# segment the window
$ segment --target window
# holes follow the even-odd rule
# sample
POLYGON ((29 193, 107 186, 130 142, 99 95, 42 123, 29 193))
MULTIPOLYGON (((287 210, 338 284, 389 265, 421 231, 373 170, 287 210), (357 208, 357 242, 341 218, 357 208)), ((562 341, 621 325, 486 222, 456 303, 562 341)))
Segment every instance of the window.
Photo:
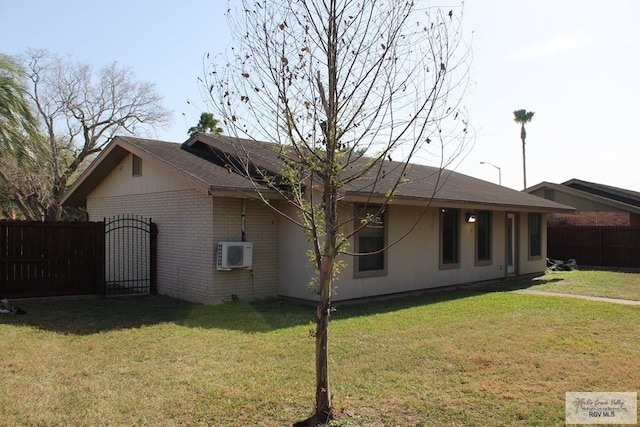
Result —
POLYGON ((132 155, 132 176, 134 177, 138 177, 142 176, 142 159, 136 155, 132 155))
POLYGON ((459 210, 455 209, 442 209, 440 217, 440 240, 441 258, 440 262, 441 268, 454 268, 459 267, 460 230, 459 215, 459 210))
POLYGON ((529 257, 531 258, 542 257, 542 215, 539 213, 529 213, 528 218, 529 240, 529 257))
POLYGON ((355 248, 357 253, 368 253, 377 252, 370 255, 360 256, 356 256, 356 276, 362 277, 385 274, 386 273, 385 254, 383 250, 386 245, 386 233, 385 214, 381 206, 366 205, 359 208, 357 213, 355 227, 361 227, 364 220, 369 220, 369 223, 359 231, 355 240, 357 247, 355 248))
POLYGON ((490 211, 479 211, 476 215, 476 220, 475 224, 476 230, 476 265, 483 265, 490 264, 492 259, 492 254, 491 250, 492 242, 492 231, 491 222, 492 216, 490 211))

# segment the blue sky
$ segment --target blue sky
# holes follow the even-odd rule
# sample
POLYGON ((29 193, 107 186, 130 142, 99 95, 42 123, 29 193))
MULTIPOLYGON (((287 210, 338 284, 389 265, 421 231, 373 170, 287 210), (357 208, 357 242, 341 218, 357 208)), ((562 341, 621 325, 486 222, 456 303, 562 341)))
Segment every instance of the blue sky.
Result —
MULTIPOLYGON (((501 168, 503 185, 522 190, 522 157, 518 126, 513 120, 513 111, 522 108, 535 112, 534 120, 527 127, 527 182, 529 186, 545 181, 558 183, 574 178, 640 191, 640 175, 637 164, 640 157, 640 133, 637 129, 640 93, 640 0, 613 0, 606 2, 591 0, 468 0, 465 4, 464 30, 472 44, 471 89, 464 101, 477 137, 473 148, 457 167, 456 171, 494 182, 498 182, 498 170, 488 165, 479 165, 484 160, 501 168)), ((197 77, 203 75, 203 54, 222 52, 229 42, 225 0, 186 0, 182 1, 118 0, 99 2, 72 0, 0 0, 0 52, 13 55, 23 53, 28 48, 40 48, 100 67, 114 61, 132 68, 137 79, 152 82, 164 99, 164 106, 173 112, 172 126, 156 130, 156 138, 178 142, 186 140, 188 128, 196 123, 201 112, 207 110, 197 86, 197 77)))

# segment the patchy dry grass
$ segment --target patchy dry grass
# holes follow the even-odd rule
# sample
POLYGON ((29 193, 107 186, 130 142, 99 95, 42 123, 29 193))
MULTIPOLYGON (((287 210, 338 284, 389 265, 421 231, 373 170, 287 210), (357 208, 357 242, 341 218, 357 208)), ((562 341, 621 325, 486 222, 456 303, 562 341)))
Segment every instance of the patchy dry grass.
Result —
POLYGON ((562 293, 585 295, 602 297, 628 299, 631 300, 640 300, 640 273, 616 272, 597 270, 574 270, 565 272, 550 272, 532 281, 531 289, 562 293))
MULTIPOLYGON (((283 426, 308 416, 313 402, 313 341, 308 335, 313 309, 281 303, 199 305, 157 297, 20 304, 28 315, 0 317, 0 376, 4 387, 0 397, 0 418, 5 425, 234 425, 283 426)), ((565 391, 636 391, 640 382, 640 339, 637 328, 640 321, 640 308, 579 300, 504 293, 453 292, 338 308, 331 325, 331 374, 335 407, 343 414, 339 424, 347 426, 393 425, 438 426, 546 426, 563 424, 565 391)))

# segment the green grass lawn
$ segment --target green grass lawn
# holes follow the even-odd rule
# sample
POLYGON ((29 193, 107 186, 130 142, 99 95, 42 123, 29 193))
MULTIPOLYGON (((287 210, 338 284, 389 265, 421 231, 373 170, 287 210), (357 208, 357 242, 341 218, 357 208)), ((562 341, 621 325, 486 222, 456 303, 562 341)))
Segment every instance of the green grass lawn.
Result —
MULTIPOLYGON (((314 393, 314 340, 309 337, 313 308, 276 302, 250 304, 239 302, 209 307, 161 297, 116 298, 15 304, 27 311, 26 316, 0 316, 0 375, 3 391, 0 395, 0 425, 69 426, 174 425, 197 426, 284 426, 308 417, 312 409, 314 393)), ((341 413, 340 426, 563 426, 565 391, 639 391, 640 379, 640 307, 570 299, 497 292, 456 291, 350 306, 339 306, 330 327, 331 376, 335 408, 341 413)), ((567 276, 579 282, 579 275, 567 276)))
POLYGON ((640 273, 635 273, 615 272, 595 270, 574 270, 565 272, 550 272, 534 280, 529 288, 539 290, 562 293, 586 295, 603 297, 629 299, 630 300, 640 300, 640 273))

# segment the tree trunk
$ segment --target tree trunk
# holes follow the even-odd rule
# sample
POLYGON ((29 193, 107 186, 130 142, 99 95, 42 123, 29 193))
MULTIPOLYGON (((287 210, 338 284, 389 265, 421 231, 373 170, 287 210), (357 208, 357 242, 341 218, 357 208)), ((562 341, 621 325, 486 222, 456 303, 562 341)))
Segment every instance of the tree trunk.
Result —
POLYGON ((525 145, 526 133, 525 128, 523 123, 521 126, 522 153, 523 159, 523 175, 524 189, 528 188, 527 187, 526 176, 526 162, 525 145))
POLYGON ((62 217, 62 208, 61 201, 65 193, 64 188, 65 188, 60 182, 56 182, 52 189, 52 200, 50 205, 46 208, 45 217, 45 221, 61 221, 62 217))
POLYGON ((331 274, 333 262, 326 253, 323 257, 320 275, 320 284, 321 292, 317 307, 316 318, 317 325, 316 328, 316 406, 315 415, 318 422, 325 422, 331 419, 332 414, 331 397, 329 385, 328 346, 328 330, 331 306, 331 274))
POLYGON ((62 207, 60 206, 58 201, 55 201, 52 205, 48 207, 45 216, 44 220, 47 221, 61 221, 62 219, 62 207))
POLYGON ((327 64, 328 92, 324 92, 318 72, 318 88, 323 101, 323 106, 326 117, 326 123, 323 130, 326 146, 326 161, 323 177, 323 201, 325 216, 325 237, 319 274, 320 295, 316 315, 317 324, 316 335, 316 407, 315 414, 316 422, 325 424, 333 418, 330 389, 329 385, 328 330, 331 308, 332 278, 336 254, 337 226, 337 179, 335 175, 336 155, 338 148, 337 128, 338 114, 337 81, 337 49, 338 45, 337 32, 338 25, 336 15, 337 6, 335 0, 331 0, 328 6, 327 45, 327 64))
POLYGON ((324 424, 333 418, 329 381, 328 330, 331 311, 331 302, 333 269, 336 255, 336 243, 337 203, 336 190, 331 177, 326 177, 324 198, 325 212, 325 239, 319 272, 319 280, 320 292, 316 315, 316 404, 314 416, 316 422, 324 424))

